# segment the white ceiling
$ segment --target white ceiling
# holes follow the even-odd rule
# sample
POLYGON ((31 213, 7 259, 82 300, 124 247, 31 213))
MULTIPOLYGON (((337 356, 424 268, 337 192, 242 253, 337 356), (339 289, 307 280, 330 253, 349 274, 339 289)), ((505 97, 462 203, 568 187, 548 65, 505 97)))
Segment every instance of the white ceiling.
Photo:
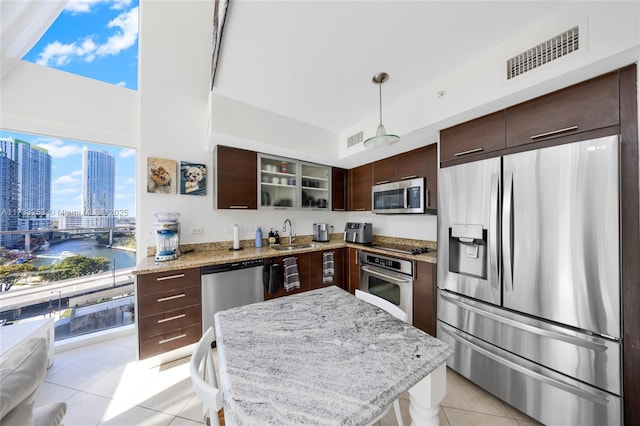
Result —
POLYGON ((215 93, 335 132, 343 130, 362 119, 378 113, 378 88, 370 81, 375 72, 384 71, 390 74, 390 80, 382 86, 383 106, 407 95, 513 35, 541 22, 572 2, 480 1, 465 2, 455 1, 268 1, 230 0, 214 87, 215 93))

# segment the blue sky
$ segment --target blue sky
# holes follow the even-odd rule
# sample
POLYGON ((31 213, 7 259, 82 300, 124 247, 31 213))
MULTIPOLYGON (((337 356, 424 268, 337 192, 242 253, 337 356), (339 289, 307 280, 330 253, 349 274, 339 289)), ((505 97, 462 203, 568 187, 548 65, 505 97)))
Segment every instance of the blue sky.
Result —
MULTIPOLYGON (((137 91, 138 47, 138 0, 71 0, 57 19, 31 50, 24 56, 24 60, 131 89, 137 91)), ((52 211, 68 210, 76 211, 81 209, 81 170, 83 145, 93 149, 105 150, 114 155, 116 166, 116 188, 115 209, 130 211, 130 216, 135 216, 135 150, 84 142, 10 132, 0 129, 0 138, 13 137, 47 149, 52 157, 52 211)))

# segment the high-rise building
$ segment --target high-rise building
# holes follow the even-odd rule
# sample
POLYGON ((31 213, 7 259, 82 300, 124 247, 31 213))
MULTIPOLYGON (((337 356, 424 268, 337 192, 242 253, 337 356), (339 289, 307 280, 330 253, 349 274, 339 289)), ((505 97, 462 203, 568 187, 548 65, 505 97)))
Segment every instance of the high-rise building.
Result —
MULTIPOLYGON (((4 211, 6 217, 0 217, 0 230, 5 231, 44 229, 50 228, 50 222, 49 217, 51 205, 51 157, 47 150, 34 146, 27 142, 11 138, 0 139, 1 165, 0 197, 3 208, 0 213, 4 211)), ((4 236, 0 241, 0 245, 7 247, 16 247, 17 241, 15 236, 4 236)))
POLYGON ((90 227, 110 227, 115 226, 115 216, 113 216, 115 193, 115 159, 112 155, 105 151, 93 150, 83 147, 82 166, 83 177, 82 186, 82 194, 83 226, 90 227), (98 216, 103 218, 96 218, 98 216))

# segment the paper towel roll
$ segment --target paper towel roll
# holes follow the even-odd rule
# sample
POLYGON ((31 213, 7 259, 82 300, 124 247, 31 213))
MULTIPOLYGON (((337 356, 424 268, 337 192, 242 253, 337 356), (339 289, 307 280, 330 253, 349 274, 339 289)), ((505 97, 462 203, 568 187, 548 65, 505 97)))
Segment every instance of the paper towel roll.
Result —
POLYGON ((239 239, 239 226, 240 225, 236 224, 234 226, 234 232, 233 249, 238 249, 240 248, 239 239))

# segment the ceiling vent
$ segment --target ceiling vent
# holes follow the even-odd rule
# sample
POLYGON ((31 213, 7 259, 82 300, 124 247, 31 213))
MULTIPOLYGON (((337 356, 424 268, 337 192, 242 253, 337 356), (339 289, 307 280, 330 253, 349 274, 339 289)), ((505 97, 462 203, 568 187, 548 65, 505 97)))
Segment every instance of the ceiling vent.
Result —
POLYGON ((579 49, 579 27, 575 26, 569 30, 562 33, 538 45, 507 60, 507 80, 534 69, 540 66, 560 58, 579 49))
POLYGON ((349 148, 360 143, 362 143, 363 139, 363 131, 361 131, 347 138, 347 148, 349 148))

